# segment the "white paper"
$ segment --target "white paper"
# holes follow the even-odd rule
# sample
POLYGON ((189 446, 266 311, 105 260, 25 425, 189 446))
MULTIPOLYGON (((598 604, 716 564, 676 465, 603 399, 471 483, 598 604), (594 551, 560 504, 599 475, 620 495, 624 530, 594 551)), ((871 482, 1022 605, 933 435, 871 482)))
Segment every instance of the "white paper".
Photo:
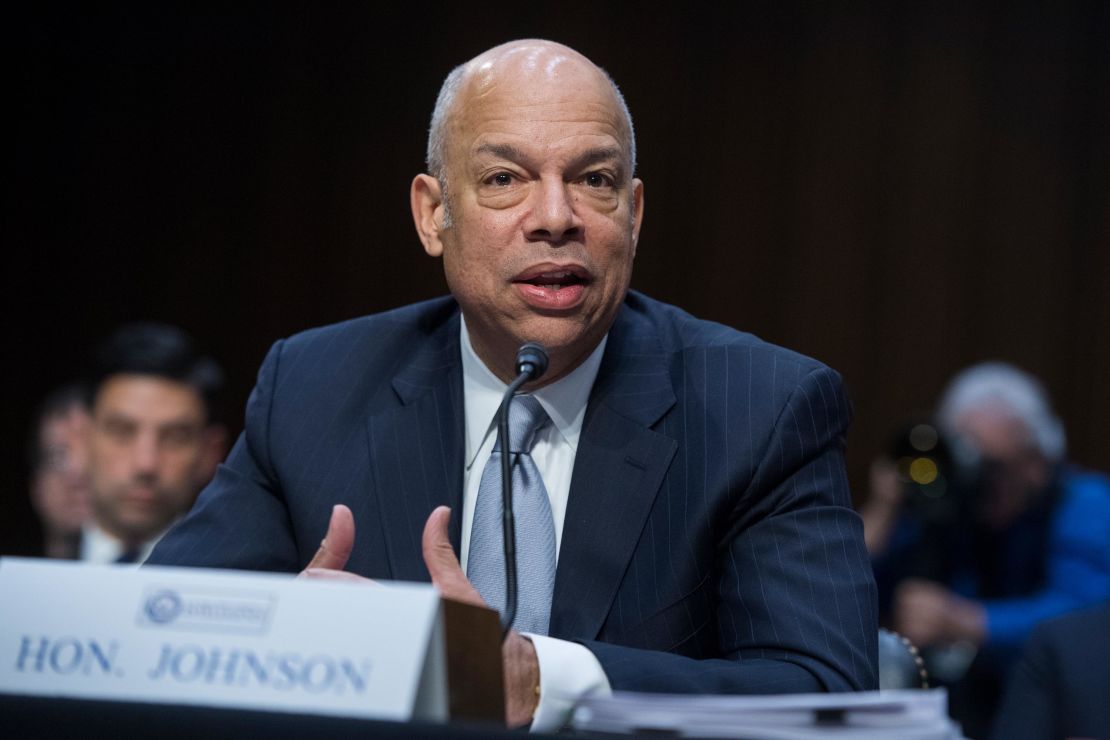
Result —
POLYGON ((581 730, 615 733, 664 733, 682 736, 745 738, 752 740, 806 740, 824 738, 845 738, 907 740, 950 740, 961 738, 958 729, 947 716, 947 696, 943 689, 928 691, 901 691, 763 696, 701 696, 616 692, 610 697, 581 699, 574 712, 571 726, 581 730))

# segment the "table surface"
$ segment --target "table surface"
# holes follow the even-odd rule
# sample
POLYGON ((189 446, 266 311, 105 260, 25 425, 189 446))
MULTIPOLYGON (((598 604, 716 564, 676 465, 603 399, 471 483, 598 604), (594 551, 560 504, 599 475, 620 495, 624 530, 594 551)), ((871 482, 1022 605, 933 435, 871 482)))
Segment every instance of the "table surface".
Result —
POLYGON ((382 738, 402 740, 429 737, 465 740, 472 738, 520 737, 521 733, 490 725, 458 724, 403 723, 321 715, 310 715, 199 706, 34 697, 0 694, 0 736, 14 740, 37 738, 150 738, 160 740, 217 740, 225 737, 240 740, 270 740, 320 738, 331 740, 382 738))

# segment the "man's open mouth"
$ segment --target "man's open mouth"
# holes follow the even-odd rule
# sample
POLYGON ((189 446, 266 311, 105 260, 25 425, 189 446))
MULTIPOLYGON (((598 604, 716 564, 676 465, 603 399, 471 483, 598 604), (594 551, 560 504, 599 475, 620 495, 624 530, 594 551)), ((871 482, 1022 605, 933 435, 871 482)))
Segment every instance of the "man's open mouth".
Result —
POLYGON ((565 287, 588 284, 589 280, 586 275, 573 270, 559 270, 557 271, 547 271, 524 276, 515 280, 515 282, 522 283, 553 290, 559 290, 565 287))

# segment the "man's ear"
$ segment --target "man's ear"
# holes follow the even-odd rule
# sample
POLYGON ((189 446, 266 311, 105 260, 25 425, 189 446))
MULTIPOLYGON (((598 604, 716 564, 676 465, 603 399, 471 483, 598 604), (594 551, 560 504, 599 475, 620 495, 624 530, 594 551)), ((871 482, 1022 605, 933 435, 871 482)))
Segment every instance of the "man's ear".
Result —
POLYGON ((415 226, 427 255, 439 258, 443 252, 443 245, 440 237, 444 213, 444 206, 441 188, 437 179, 427 174, 418 174, 413 180, 410 191, 410 202, 415 226))
POLYGON ((202 431, 202 441, 201 460, 199 468, 199 474, 205 486, 213 478, 219 465, 226 456, 228 448, 228 429, 221 424, 210 424, 202 431))
POLYGON ((644 183, 638 178, 634 178, 632 182, 633 188, 633 213, 632 234, 633 256, 635 256, 638 238, 642 224, 644 213, 644 183))

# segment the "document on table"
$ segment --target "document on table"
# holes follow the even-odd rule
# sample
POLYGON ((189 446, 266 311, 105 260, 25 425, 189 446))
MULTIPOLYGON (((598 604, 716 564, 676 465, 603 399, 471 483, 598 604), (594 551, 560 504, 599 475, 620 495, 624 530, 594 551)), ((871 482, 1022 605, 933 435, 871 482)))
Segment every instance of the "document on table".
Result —
POLYGON ((571 723, 575 730, 623 734, 637 733, 712 738, 744 738, 750 740, 824 740, 828 738, 850 738, 864 740, 958 740, 962 737, 958 727, 947 715, 947 693, 942 689, 762 696, 724 696, 680 695, 616 692, 610 697, 580 699, 573 713, 571 723))

